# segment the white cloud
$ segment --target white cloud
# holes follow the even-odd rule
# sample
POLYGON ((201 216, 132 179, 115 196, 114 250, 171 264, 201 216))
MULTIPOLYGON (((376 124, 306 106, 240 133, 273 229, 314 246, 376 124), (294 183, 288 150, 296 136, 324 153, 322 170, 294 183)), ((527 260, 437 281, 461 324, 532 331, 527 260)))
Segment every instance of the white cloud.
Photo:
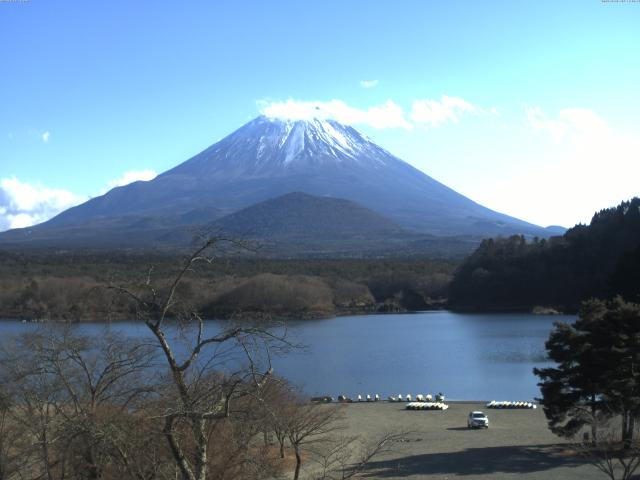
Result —
POLYGON ((620 139, 605 120, 592 110, 584 108, 566 108, 559 111, 556 118, 548 118, 539 106, 525 108, 525 114, 531 128, 548 132, 553 140, 558 143, 565 142, 580 145, 587 143, 593 146, 594 142, 601 144, 605 139, 607 143, 617 143, 620 139))
POLYGON ((609 137, 612 132, 606 121, 593 111, 585 108, 567 108, 560 110, 556 118, 548 119, 540 107, 525 107, 525 114, 530 125, 533 129, 538 130, 548 131, 554 141, 559 142, 568 138, 575 138, 576 135, 589 135, 594 134, 598 137, 602 137, 605 133, 609 137))
POLYGON ((48 220, 62 211, 86 200, 86 198, 62 189, 51 189, 38 184, 32 185, 21 181, 15 177, 0 179, 0 231, 12 228, 25 227, 48 220))
POLYGON ((43 142, 46 143, 48 143, 50 137, 50 133, 49 131, 45 131, 42 135, 41 137, 43 142))
POLYGON ((298 101, 289 99, 283 102, 275 102, 259 101, 260 112, 267 117, 294 120, 308 120, 313 118, 328 119, 333 119, 341 123, 352 125, 368 125, 376 129, 391 128, 401 128, 410 130, 414 127, 406 119, 402 108, 389 99, 383 104, 366 109, 360 109, 347 105, 344 101, 335 99, 326 102, 316 101, 298 101))
POLYGON ((148 168, 143 170, 135 171, 129 171, 125 172, 122 176, 116 179, 109 181, 106 188, 103 193, 113 188, 127 185, 134 182, 139 181, 148 181, 153 179, 157 176, 157 172, 148 168))
POLYGON ((556 115, 547 116, 540 107, 526 107, 524 113, 532 130, 546 133, 551 141, 546 144, 535 139, 536 152, 523 152, 523 156, 536 156, 530 167, 522 170, 521 177, 510 182, 513 188, 506 188, 505 193, 529 212, 527 217, 535 221, 543 215, 553 215, 559 219, 553 223, 562 223, 569 227, 579 221, 587 224, 595 211, 615 205, 640 194, 637 180, 640 176, 640 136, 628 134, 618 130, 593 110, 584 108, 567 108, 559 110, 556 115))
MULTIPOLYGON (((405 115, 403 108, 391 100, 377 106, 373 106, 366 109, 359 109, 351 106, 340 100, 334 99, 326 102, 318 101, 300 101, 289 99, 283 102, 271 102, 262 100, 257 102, 261 113, 269 117, 293 120, 307 120, 312 118, 333 119, 345 124, 356 125, 368 125, 377 129, 390 128, 402 128, 410 131, 415 127, 434 128, 449 123, 458 123, 464 114, 501 116, 498 110, 495 106, 488 110, 467 101, 462 98, 443 95, 440 100, 426 99, 413 100, 409 120, 405 115)), ((376 80, 363 80, 360 85, 369 89, 377 84, 376 80)))
POLYGON ((458 123, 461 115, 468 113, 477 114, 486 113, 483 109, 479 108, 459 97, 450 97, 444 94, 440 100, 424 99, 414 100, 412 105, 411 118, 414 122, 434 128, 447 123, 458 123))
MULTIPOLYGON (((75 194, 66 190, 46 187, 38 183, 34 184, 23 182, 16 177, 0 178, 0 231, 15 228, 28 227, 46 221, 65 210, 88 200, 90 197, 75 194)), ((117 186, 123 186, 139 180, 150 180, 158 176, 154 170, 126 171, 121 177, 108 182, 106 187, 97 194, 100 195, 117 186)))
POLYGON ((363 80, 359 82, 361 87, 366 89, 373 88, 377 86, 379 82, 378 80, 363 80))
POLYGON ((529 124, 534 130, 547 130, 555 142, 560 142, 566 133, 568 125, 564 122, 560 120, 546 119, 540 107, 526 107, 525 111, 529 124))
POLYGON ((10 216, 11 221, 10 228, 23 228, 28 227, 40 222, 38 216, 24 213, 20 213, 18 214, 10 216))

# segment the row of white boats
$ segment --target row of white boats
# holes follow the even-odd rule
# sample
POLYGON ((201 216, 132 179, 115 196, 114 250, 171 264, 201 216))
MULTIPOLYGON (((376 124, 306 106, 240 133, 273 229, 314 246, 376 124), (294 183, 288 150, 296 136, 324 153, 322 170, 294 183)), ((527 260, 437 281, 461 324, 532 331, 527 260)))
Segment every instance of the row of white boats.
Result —
MULTIPOLYGON (((379 394, 372 395, 368 394, 364 398, 361 394, 357 394, 356 402, 377 402, 381 400, 379 394)), ((338 395, 338 402, 345 403, 350 403, 354 402, 353 399, 344 395, 338 395)))
POLYGON ((530 402, 518 401, 497 401, 493 400, 485 405, 487 408, 498 409, 535 409, 537 408, 536 404, 530 402))
MULTIPOLYGON (((372 395, 367 393, 365 396, 358 394, 355 400, 344 395, 338 395, 338 402, 344 403, 359 402, 377 402, 381 400, 379 393, 372 395)), ((390 396, 386 399, 390 402, 413 402, 413 397, 410 393, 405 396, 400 394, 397 396, 390 396)), ((418 394, 414 397, 416 402, 434 402, 434 396, 430 394, 422 395, 424 394, 418 394)), ((444 402, 445 398, 444 394, 439 393, 435 395, 435 403, 444 402)), ((326 396, 328 397, 314 397, 313 401, 326 401, 331 402, 334 398, 326 396)))
MULTIPOLYGON (((412 410, 445 410, 449 408, 444 402, 445 398, 444 394, 439 393, 434 396, 430 394, 419 394, 415 395, 415 400, 411 394, 394 396, 390 396, 386 399, 390 402, 400 402, 407 403, 406 408, 412 410)), ((536 403, 523 401, 497 401, 493 400, 486 404, 486 407, 492 409, 537 409, 536 403)), ((379 394, 366 394, 365 396, 358 394, 355 400, 344 395, 339 395, 337 400, 341 403, 366 402, 379 402, 381 399, 379 394)), ((311 398, 313 402, 331 403, 335 400, 329 396, 311 398)))
MULTIPOLYGON (((397 397, 391 396, 388 397, 388 401, 393 402, 412 402, 413 398, 411 394, 407 394, 404 398, 400 393, 397 397)), ((417 394, 415 397, 415 402, 430 402, 434 401, 434 396, 430 394, 422 395, 424 394, 417 394)), ((435 394, 435 402, 444 402, 446 396, 442 393, 435 394)))
POLYGON ((406 404, 406 409, 411 410, 439 410, 443 411, 449 408, 448 405, 441 402, 411 402, 406 404))

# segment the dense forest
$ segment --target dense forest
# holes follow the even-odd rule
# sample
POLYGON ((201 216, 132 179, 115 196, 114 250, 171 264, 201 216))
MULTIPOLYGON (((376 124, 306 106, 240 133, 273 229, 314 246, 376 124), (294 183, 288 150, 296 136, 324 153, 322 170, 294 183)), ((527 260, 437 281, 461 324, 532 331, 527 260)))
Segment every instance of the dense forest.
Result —
MULTIPOLYGON (((447 287, 457 266, 453 261, 422 259, 293 259, 221 258, 198 265, 182 283, 179 293, 181 301, 210 318, 269 315, 280 317, 292 316, 306 318, 352 313, 402 311, 443 306, 447 287)), ((133 319, 135 312, 128 299, 107 287, 140 285, 149 278, 160 284, 173 276, 184 259, 178 256, 111 253, 93 254, 67 253, 51 254, 19 254, 0 252, 0 318, 82 321, 133 319)))
POLYGON ((637 301, 640 290, 640 198, 635 198, 616 207, 603 210, 595 214, 589 226, 580 224, 570 229, 562 236, 528 241, 522 236, 484 240, 478 248, 458 269, 450 286, 449 293, 450 306, 461 309, 508 310, 528 310, 538 306, 551 307, 564 312, 572 312, 578 309, 581 301, 592 297, 611 298, 618 294, 631 301, 637 301))

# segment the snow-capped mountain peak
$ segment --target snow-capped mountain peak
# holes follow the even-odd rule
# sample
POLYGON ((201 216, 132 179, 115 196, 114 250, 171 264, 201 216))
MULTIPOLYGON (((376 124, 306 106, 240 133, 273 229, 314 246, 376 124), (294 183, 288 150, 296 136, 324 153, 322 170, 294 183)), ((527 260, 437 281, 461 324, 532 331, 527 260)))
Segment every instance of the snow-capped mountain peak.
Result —
MULTIPOLYGON (((328 120, 318 119, 306 120, 284 121, 284 131, 280 137, 278 143, 285 155, 283 164, 289 164, 306 151, 312 155, 316 152, 320 152, 331 155, 339 161, 342 154, 356 159, 358 153, 361 149, 361 141, 339 124, 328 120)), ((266 139, 262 136, 261 143, 266 139)))
POLYGON ((189 161, 179 167, 179 169, 196 167, 210 173, 223 167, 228 175, 230 165, 235 173, 244 175, 259 176, 280 175, 282 169, 297 170, 310 172, 316 169, 348 164, 378 168, 390 161, 405 163, 391 155, 353 128, 330 119, 316 118, 301 120, 282 119, 260 116, 234 132, 189 161), (224 163, 220 162, 221 155, 225 159, 224 163))
POLYGON ((262 116, 225 139, 232 143, 238 143, 246 147, 246 141, 241 137, 256 138, 256 128, 261 130, 256 147, 256 159, 258 163, 270 163, 285 166, 302 166, 312 164, 351 161, 360 162, 380 162, 380 153, 388 154, 354 129, 333 120, 318 118, 303 120, 276 119, 262 116))

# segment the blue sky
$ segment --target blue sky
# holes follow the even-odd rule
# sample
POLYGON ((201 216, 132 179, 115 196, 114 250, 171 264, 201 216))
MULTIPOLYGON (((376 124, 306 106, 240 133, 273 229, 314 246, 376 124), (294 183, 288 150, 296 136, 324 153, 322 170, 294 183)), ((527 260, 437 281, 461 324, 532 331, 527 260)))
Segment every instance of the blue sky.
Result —
POLYGON ((529 1, 303 2, 119 1, 102 2, 18 0, 0 4, 0 230, 42 221, 62 209, 128 181, 149 178, 187 159, 264 111, 285 114, 317 104, 362 131, 386 149, 453 188, 488 207, 543 225, 588 222, 593 212, 639 194, 640 164, 640 3, 581 1, 529 1))

